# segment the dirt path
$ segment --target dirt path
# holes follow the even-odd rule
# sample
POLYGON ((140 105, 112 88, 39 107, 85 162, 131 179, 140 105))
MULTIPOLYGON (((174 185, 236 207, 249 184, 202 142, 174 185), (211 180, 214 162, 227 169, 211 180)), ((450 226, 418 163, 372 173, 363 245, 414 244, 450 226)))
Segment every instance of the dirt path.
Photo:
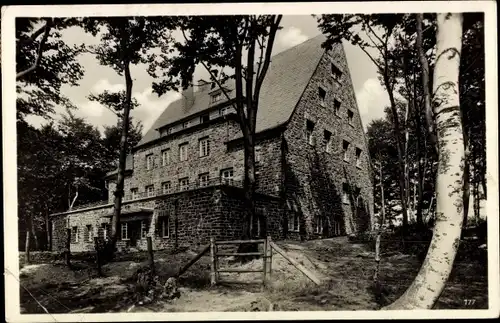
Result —
MULTIPOLYGON (((377 299, 372 286, 374 256, 365 245, 351 243, 343 238, 301 242, 286 241, 278 243, 288 254, 321 279, 322 284, 319 288, 277 253, 273 255, 271 282, 264 291, 259 284, 249 285, 234 285, 210 287, 209 268, 209 257, 203 257, 178 280, 181 295, 178 299, 138 307, 134 292, 135 284, 131 278, 134 272, 146 262, 129 260, 111 263, 103 267, 105 278, 97 278, 91 265, 82 263, 79 270, 69 270, 62 264, 44 264, 25 266, 21 271, 21 305, 23 313, 45 313, 40 304, 51 313, 104 312, 130 312, 255 311, 267 311, 271 302, 276 310, 376 310, 383 304, 395 300, 409 285, 421 265, 416 257, 400 254, 384 257, 381 266, 381 280, 383 288, 377 299)), ((481 264, 457 262, 436 308, 464 308, 463 299, 475 299, 474 304, 468 308, 487 308, 487 285, 486 272, 481 264)), ((159 252, 155 255, 155 265, 161 281, 165 281, 193 256, 195 252, 186 252, 173 255, 159 252)), ((224 267, 255 269, 262 269, 262 258, 243 264, 226 261, 221 262, 224 267)), ((263 279, 261 273, 249 274, 226 274, 229 279, 250 283, 263 279)))

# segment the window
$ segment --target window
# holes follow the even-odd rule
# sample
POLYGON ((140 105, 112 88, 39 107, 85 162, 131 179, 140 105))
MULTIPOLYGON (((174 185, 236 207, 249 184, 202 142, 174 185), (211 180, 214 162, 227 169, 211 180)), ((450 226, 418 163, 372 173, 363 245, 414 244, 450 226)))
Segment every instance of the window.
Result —
POLYGON ((163 194, 167 194, 171 192, 171 182, 169 181, 165 182, 163 182, 162 185, 162 192, 163 194))
POLYGON ((160 231, 161 237, 166 238, 170 237, 169 236, 169 217, 167 216, 165 216, 160 218, 160 231))
POLYGON ((349 204, 349 187, 347 183, 343 183, 342 188, 342 202, 345 204, 349 204))
POLYGON ((300 227, 299 214, 296 212, 290 211, 288 217, 288 231, 293 232, 299 232, 300 227))
POLYGON ((200 122, 201 124, 209 122, 210 118, 209 114, 203 114, 205 115, 200 116, 200 122))
POLYGON ((121 223, 121 240, 127 240, 129 239, 128 230, 128 223, 124 222, 126 223, 121 223))
POLYGON ((334 100, 334 107, 335 115, 340 116, 340 112, 341 102, 339 100, 335 99, 334 100))
POLYGON ((142 222, 141 220, 141 239, 143 239, 147 238, 148 233, 149 229, 148 223, 147 222, 143 220, 142 222))
POLYGON ((221 170, 221 178, 222 182, 227 184, 228 183, 232 183, 233 177, 233 170, 232 168, 228 168, 230 169, 221 170))
POLYGON ((212 104, 218 102, 222 100, 222 94, 220 91, 219 93, 213 94, 211 97, 211 102, 212 104))
POLYGON ((71 232, 71 242, 74 243, 78 243, 79 241, 78 232, 78 228, 77 226, 73 226, 71 232))
POLYGON ((204 173, 199 175, 199 183, 200 187, 204 187, 208 185, 209 179, 209 173, 204 173))
POLYGON ((133 200, 138 198, 138 188, 131 188, 131 199, 133 200))
POLYGON ((199 157, 204 157, 209 155, 210 151, 210 142, 208 137, 206 137, 199 140, 199 157))
POLYGON ((170 162, 170 148, 168 148, 162 151, 162 166, 165 166, 169 164, 170 162))
POLYGON ((342 71, 333 63, 331 63, 331 70, 333 79, 339 82, 341 81, 342 73, 342 71))
POLYGON ((331 151, 331 143, 332 139, 331 132, 324 130, 324 134, 325 148, 325 152, 330 153, 331 151))
POLYGON ((353 126, 353 119, 354 113, 353 111, 348 109, 347 111, 348 121, 349 125, 353 126))
POLYGON ((101 226, 103 234, 103 239, 106 240, 109 235, 110 225, 107 223, 103 223, 101 226))
POLYGON ((89 242, 92 242, 93 240, 93 232, 92 225, 86 225, 85 240, 89 242))
POLYGON ((320 103, 322 106, 325 106, 326 100, 326 91, 321 87, 319 87, 318 90, 318 92, 320 103))
POLYGON ((151 170, 153 167, 153 154, 150 154, 146 156, 146 168, 147 170, 151 170))
POLYGON ((361 156, 362 150, 358 148, 356 148, 356 167, 361 168, 361 156))
POLYGON ((349 148, 349 144, 350 146, 349 142, 348 142, 344 140, 343 143, 343 157, 344 161, 348 161, 349 159, 349 153, 348 155, 349 148))
POLYGON ((323 221, 321 217, 319 216, 316 217, 315 233, 320 234, 324 233, 323 232, 323 221))
POLYGON ((262 147, 259 146, 255 147, 255 154, 254 158, 255 160, 255 164, 256 164, 260 163, 262 156, 261 152, 261 148, 262 147))
POLYGON ((311 120, 307 120, 306 123, 306 136, 307 140, 310 145, 314 145, 314 138, 313 133, 315 124, 311 120))
POLYGON ((186 143, 182 143, 184 144, 179 145, 179 157, 180 161, 186 161, 187 159, 187 152, 188 144, 186 143))
POLYGON ((146 186, 145 188, 147 196, 148 197, 153 197, 154 195, 154 185, 148 185, 150 186, 146 186))
POLYGON ((182 191, 187 190, 189 186, 189 179, 190 178, 187 177, 179 179, 179 189, 182 191))
POLYGON ((219 110, 219 115, 222 116, 226 115, 230 112, 230 108, 228 107, 224 107, 219 110))

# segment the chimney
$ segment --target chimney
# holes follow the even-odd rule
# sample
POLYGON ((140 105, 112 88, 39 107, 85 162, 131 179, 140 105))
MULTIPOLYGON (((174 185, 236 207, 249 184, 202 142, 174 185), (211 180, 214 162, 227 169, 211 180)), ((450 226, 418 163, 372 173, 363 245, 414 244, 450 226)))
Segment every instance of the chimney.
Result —
POLYGON ((193 86, 191 85, 186 89, 184 89, 182 93, 183 101, 183 106, 184 110, 189 110, 194 104, 194 93, 193 86))
POLYGON ((203 92, 207 91, 210 87, 210 82, 208 82, 202 79, 201 79, 199 80, 198 81, 198 92, 203 92))

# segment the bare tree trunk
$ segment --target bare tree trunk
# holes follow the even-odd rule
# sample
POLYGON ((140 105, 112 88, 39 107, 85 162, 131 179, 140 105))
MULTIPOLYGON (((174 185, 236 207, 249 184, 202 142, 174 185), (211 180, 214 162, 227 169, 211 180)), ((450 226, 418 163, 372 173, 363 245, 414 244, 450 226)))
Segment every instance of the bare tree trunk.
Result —
POLYGON ((32 230, 31 231, 32 224, 32 220, 31 216, 27 215, 26 218, 26 231, 25 250, 25 259, 26 263, 30 263, 30 243, 31 237, 30 237, 32 230))
POLYGON ((50 221, 48 208, 46 208, 45 213, 45 221, 46 239, 47 239, 46 243, 46 249, 49 251, 53 250, 52 249, 52 242, 51 223, 50 221))
POLYGON ((33 222, 31 219, 31 233, 33 237, 34 245, 34 250, 39 250, 39 243, 35 228, 34 224, 33 226, 33 222))
MULTIPOLYGON (((133 81, 131 77, 130 70, 129 61, 124 58, 124 67, 126 86, 126 95, 123 112, 120 145, 120 150, 117 177, 116 189, 114 193, 114 204, 113 215, 111 221, 111 230, 109 242, 106 245, 107 259, 112 258, 114 254, 119 235, 120 218, 121 214, 122 201, 124 194, 124 184, 127 150, 127 140, 129 128, 129 119, 131 107, 133 81)), ((123 40, 121 46, 125 51, 126 45, 125 40, 123 40)))
POLYGON ((373 279, 375 283, 379 283, 378 282, 380 263, 380 252, 381 236, 383 228, 383 226, 385 223, 385 202, 383 182, 383 179, 382 166, 380 162, 379 167, 380 181, 381 203, 381 217, 376 239, 375 252, 375 257, 376 267, 373 279))
POLYGON ((443 290, 452 268, 459 243, 463 217, 463 167, 465 162, 465 155, 460 110, 458 81, 459 77, 460 57, 462 42, 462 13, 437 13, 437 44, 436 61, 434 73, 434 93, 433 103, 436 115, 436 128, 438 136, 439 151, 438 172, 436 178, 436 188, 437 196, 436 217, 433 237, 425 259, 415 279, 411 285, 399 299, 383 309, 429 309, 433 307, 443 290))

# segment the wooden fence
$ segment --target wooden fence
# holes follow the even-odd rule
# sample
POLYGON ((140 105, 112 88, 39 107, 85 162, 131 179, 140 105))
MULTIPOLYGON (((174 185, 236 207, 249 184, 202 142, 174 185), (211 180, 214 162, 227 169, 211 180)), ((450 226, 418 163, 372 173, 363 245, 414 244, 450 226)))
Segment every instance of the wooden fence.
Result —
POLYGON ((296 268, 317 285, 321 284, 320 280, 311 272, 292 258, 281 248, 272 241, 270 237, 265 238, 267 239, 245 240, 217 241, 213 238, 210 239, 210 243, 198 254, 179 270, 175 277, 178 277, 188 270, 189 268, 205 254, 210 251, 211 263, 210 261, 211 272, 210 277, 212 286, 221 283, 232 283, 243 284, 247 282, 239 281, 224 280, 220 278, 220 273, 262 273, 262 283, 265 287, 271 278, 273 250, 282 256, 296 268), (258 269, 219 268, 219 258, 224 257, 229 257, 231 256, 237 257, 248 256, 255 256, 262 257, 262 268, 258 269), (225 252, 222 250, 219 251, 219 246, 226 245, 252 244, 263 245, 262 251, 254 252, 225 252))

